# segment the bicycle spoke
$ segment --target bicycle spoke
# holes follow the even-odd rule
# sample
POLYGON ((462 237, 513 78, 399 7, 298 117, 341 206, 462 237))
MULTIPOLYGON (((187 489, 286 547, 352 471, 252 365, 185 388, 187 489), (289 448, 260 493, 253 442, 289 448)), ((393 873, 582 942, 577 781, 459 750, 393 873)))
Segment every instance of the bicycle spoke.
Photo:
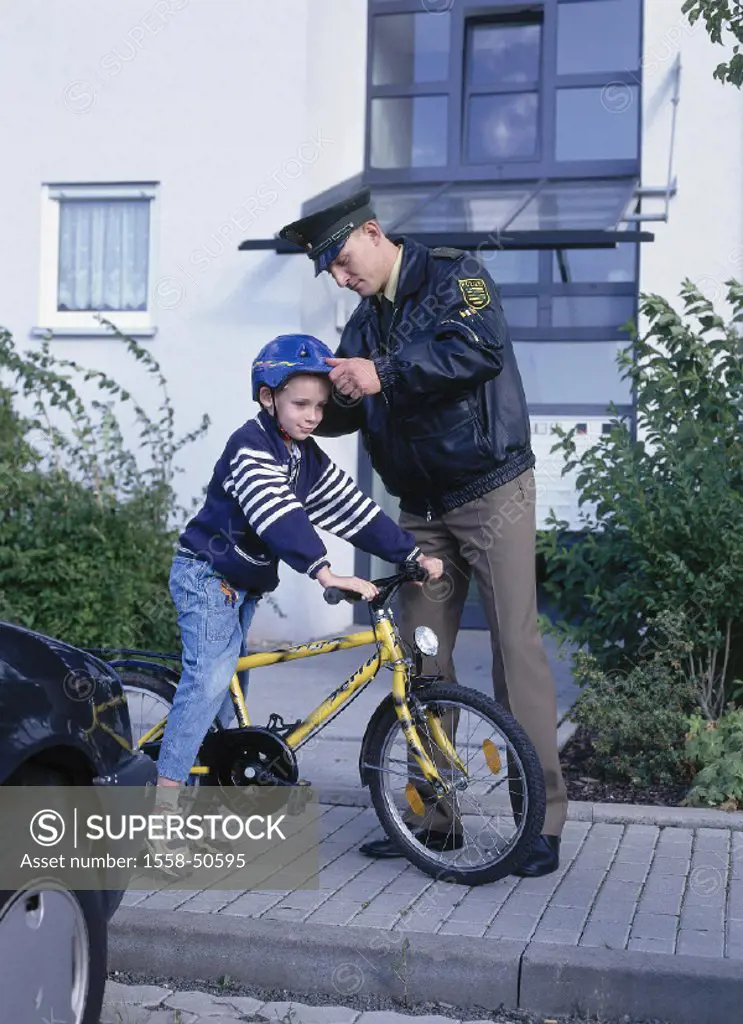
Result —
POLYGON ((387 814, 396 824, 396 830, 406 843, 416 842, 425 853, 427 862, 443 872, 456 869, 457 877, 497 866, 509 856, 521 839, 524 814, 517 815, 514 809, 528 792, 521 757, 497 722, 467 703, 434 697, 429 705, 421 694, 414 719, 422 745, 441 777, 451 788, 445 797, 436 797, 431 786, 414 767, 409 745, 400 723, 391 723, 389 735, 382 749, 382 761, 374 766, 387 814), (453 753, 449 754, 435 741, 433 715, 451 745, 453 753), (413 839, 405 823, 411 810, 418 825, 409 825, 419 839, 413 839), (418 791, 419 803, 413 804, 407 789, 412 784, 418 791))

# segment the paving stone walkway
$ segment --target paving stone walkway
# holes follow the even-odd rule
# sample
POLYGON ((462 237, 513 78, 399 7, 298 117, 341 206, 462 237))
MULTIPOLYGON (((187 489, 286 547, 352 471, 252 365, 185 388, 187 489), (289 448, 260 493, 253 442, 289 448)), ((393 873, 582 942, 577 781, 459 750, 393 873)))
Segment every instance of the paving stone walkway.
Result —
POLYGON ((372 861, 357 853, 360 842, 380 832, 373 810, 361 807, 325 806, 319 823, 321 836, 319 888, 293 891, 193 891, 127 892, 123 905, 145 909, 164 909, 300 923, 365 926, 387 931, 509 939, 531 942, 743 960, 743 832, 725 828, 692 828, 568 821, 563 834, 561 865, 556 873, 539 879, 519 879, 513 876, 474 889, 433 881, 402 859, 372 861))

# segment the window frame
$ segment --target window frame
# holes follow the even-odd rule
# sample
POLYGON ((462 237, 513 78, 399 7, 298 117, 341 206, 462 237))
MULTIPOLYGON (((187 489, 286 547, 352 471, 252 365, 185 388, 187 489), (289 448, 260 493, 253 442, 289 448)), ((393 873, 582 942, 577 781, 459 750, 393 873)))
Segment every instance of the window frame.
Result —
POLYGON ((525 341, 545 343, 571 341, 575 342, 616 341, 628 341, 628 336, 622 336, 618 326, 560 327, 552 326, 552 311, 554 298, 577 297, 620 297, 633 299, 633 317, 636 323, 639 313, 639 300, 638 291, 640 248, 639 243, 633 243, 635 247, 635 276, 631 281, 613 282, 569 282, 555 281, 553 275, 553 250, 541 250, 538 254, 538 272, 536 281, 520 283, 498 283, 497 276, 493 278, 504 305, 507 319, 507 300, 511 298, 536 297, 538 305, 538 321, 535 327, 509 326, 512 341, 525 341))
MULTIPOLYGON (((544 35, 544 18, 535 10, 513 11, 509 10, 496 19, 486 14, 466 18, 463 23, 463 56, 461 76, 462 84, 460 115, 461 119, 461 143, 460 162, 466 167, 489 167, 493 161, 468 159, 467 144, 470 119, 470 106, 472 98, 481 97, 532 94, 536 92, 537 98, 536 132, 534 161, 541 163, 543 140, 542 96, 544 35), (536 79, 521 83, 501 83, 488 89, 481 86, 474 87, 469 84, 469 62, 472 54, 468 49, 469 38, 477 27, 492 25, 497 21, 501 25, 518 24, 538 24, 540 31, 539 67, 536 79)), ((524 162, 524 157, 501 157, 498 164, 514 164, 524 162)))
MULTIPOLYGON (((435 184, 450 180, 462 182, 482 180, 498 181, 523 178, 586 178, 639 175, 643 124, 642 99, 642 58, 644 39, 644 12, 642 0, 635 0, 640 6, 639 66, 637 70, 563 75, 557 76, 558 5, 585 2, 585 0, 537 0, 537 4, 512 0, 457 0, 446 13, 450 20, 450 53, 448 81, 382 87, 372 85, 374 18, 400 14, 421 14, 432 17, 445 15, 421 11, 420 0, 369 0, 367 30, 367 64, 365 114, 364 179, 369 185, 419 183, 435 184), (504 158, 495 163, 465 163, 465 100, 467 93, 465 77, 465 43, 468 22, 513 18, 521 11, 528 16, 538 7, 543 11, 537 150, 536 159, 504 158), (637 122, 637 157, 633 159, 558 161, 555 156, 556 142, 557 93, 559 89, 605 87, 610 85, 625 85, 638 87, 637 122), (380 169, 371 165, 371 104, 374 99, 397 96, 442 95, 449 95, 447 126, 447 162, 441 166, 380 169)), ((606 0, 591 0, 598 4, 606 0)))
POLYGON ((155 336, 156 332, 153 316, 153 285, 157 254, 155 201, 157 197, 158 182, 111 182, 107 183, 46 183, 42 185, 40 224, 39 324, 32 332, 35 336, 44 335, 84 337, 111 336, 110 330, 98 322, 99 315, 113 322, 122 332, 141 337, 155 336), (66 200, 145 200, 149 203, 147 290, 147 310, 95 311, 58 309, 60 225, 60 201, 66 200))

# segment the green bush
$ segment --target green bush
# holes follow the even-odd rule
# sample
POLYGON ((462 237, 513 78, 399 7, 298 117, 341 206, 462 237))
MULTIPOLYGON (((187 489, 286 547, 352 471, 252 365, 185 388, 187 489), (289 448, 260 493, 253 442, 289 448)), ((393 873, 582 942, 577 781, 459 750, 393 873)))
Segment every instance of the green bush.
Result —
POLYGON ((578 457, 573 432, 562 432, 553 450, 565 454, 564 473, 576 467, 583 532, 570 547, 560 541, 569 524, 550 516, 550 528, 538 538, 547 573, 545 585, 562 618, 554 630, 560 637, 588 650, 604 673, 631 676, 671 642, 662 625, 670 615, 690 645, 680 664, 704 715, 714 720, 730 696, 731 681, 743 675, 743 363, 741 359, 741 325, 743 321, 743 285, 730 280, 726 297, 734 312, 727 324, 691 282, 685 281, 681 293, 684 309, 681 315, 657 295, 642 295, 641 310, 650 327, 619 360, 621 374, 635 388, 638 435, 633 437, 614 408, 611 430, 578 457))
POLYGON ((697 771, 684 803, 691 806, 722 806, 726 809, 735 810, 743 807, 743 709, 730 708, 715 722, 711 722, 698 713, 690 717, 685 753, 697 771))
POLYGON ((576 679, 583 688, 570 714, 571 719, 588 733, 595 755, 588 767, 592 774, 603 780, 643 788, 648 786, 685 784, 691 779, 684 744, 689 717, 695 707, 695 692, 680 667, 689 647, 678 635, 678 623, 665 616, 660 624, 671 639, 665 648, 654 653, 627 673, 607 674, 596 658, 586 651, 579 651, 574 655, 576 679))
POLYGON ((71 360, 55 358, 46 339, 37 350, 19 354, 8 331, 0 329, 0 363, 6 383, 0 388, 0 617, 81 646, 136 646, 178 650, 177 619, 168 590, 168 577, 177 537, 190 511, 179 506, 174 488, 176 454, 209 428, 206 415, 196 430, 176 440, 172 407, 159 365, 151 354, 103 320, 112 331, 112 344, 124 343, 130 355, 154 378, 162 397, 155 417, 150 416, 131 395, 103 372, 86 369, 71 360), (120 421, 126 415, 140 428, 137 455, 127 450, 120 421), (82 397, 91 387, 96 398, 82 397))

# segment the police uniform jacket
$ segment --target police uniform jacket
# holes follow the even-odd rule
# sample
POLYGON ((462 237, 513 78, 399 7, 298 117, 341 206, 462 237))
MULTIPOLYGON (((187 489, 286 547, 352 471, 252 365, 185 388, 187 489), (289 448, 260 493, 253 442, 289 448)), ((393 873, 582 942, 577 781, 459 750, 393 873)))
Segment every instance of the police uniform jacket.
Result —
POLYGON ((504 313, 492 279, 471 254, 448 248, 431 249, 405 237, 394 240, 403 244, 402 265, 389 328, 384 331, 377 297, 362 299, 344 329, 336 357, 359 357, 374 360, 383 391, 354 403, 336 391, 317 432, 329 437, 359 429, 373 466, 389 492, 400 499, 401 510, 430 518, 451 510, 506 483, 534 465, 527 404, 504 313))

